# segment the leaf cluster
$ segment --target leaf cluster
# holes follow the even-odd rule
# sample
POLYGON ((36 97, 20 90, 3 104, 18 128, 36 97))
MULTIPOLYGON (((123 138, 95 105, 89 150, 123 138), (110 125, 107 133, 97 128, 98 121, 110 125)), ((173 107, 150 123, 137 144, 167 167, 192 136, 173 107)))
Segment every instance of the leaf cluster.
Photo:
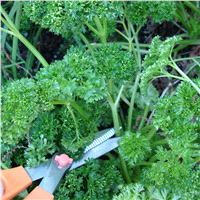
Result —
POLYGON ((176 9, 175 4, 174 2, 164 1, 131 1, 127 3, 125 12, 127 17, 133 24, 141 26, 144 25, 147 21, 147 17, 151 16, 152 21, 159 22, 160 24, 162 20, 166 20, 168 21, 172 20, 176 9))
POLYGON ((105 76, 107 80, 112 79, 117 83, 121 83, 123 84, 133 78, 135 73, 136 73, 137 67, 134 57, 130 52, 121 50, 121 46, 117 44, 113 43, 109 44, 108 44, 100 46, 99 48, 95 50, 94 54, 95 58, 97 61, 97 72, 105 76))
POLYGON ((48 79, 52 79, 58 82, 61 89, 61 98, 66 99, 70 99, 74 97, 78 97, 85 100, 87 102, 92 102, 97 101, 103 99, 106 95, 108 83, 108 79, 113 79, 119 84, 129 80, 135 72, 136 66, 134 58, 130 53, 126 51, 122 51, 119 45, 115 44, 107 44, 102 46, 94 51, 94 57, 86 51, 86 49, 82 47, 72 47, 68 50, 66 55, 63 60, 55 62, 39 71, 36 76, 37 80, 48 79))
POLYGON ((150 46, 149 52, 145 57, 143 62, 142 63, 143 70, 141 80, 141 85, 140 85, 142 94, 145 94, 149 84, 149 81, 158 77, 165 76, 166 76, 170 77, 171 75, 167 71, 167 65, 171 65, 171 61, 172 51, 175 45, 179 43, 182 39, 178 36, 174 36, 163 41, 160 40, 160 36, 155 36, 157 37, 154 37, 150 46))
MULTIPOLYGON (((170 135, 169 139, 171 138, 175 139, 176 138, 184 140, 181 144, 186 144, 186 139, 188 138, 188 143, 190 139, 191 141, 196 139, 194 138, 199 138, 198 132, 200 128, 199 123, 199 117, 200 105, 199 96, 197 92, 191 85, 189 82, 183 82, 179 84, 175 93, 172 97, 167 96, 159 99, 159 103, 155 106, 156 110, 153 119, 153 123, 165 132, 159 133, 166 136, 170 135)), ((199 79, 193 80, 199 87, 200 83, 199 79)))
POLYGON ((128 163, 129 165, 134 166, 135 164, 136 163, 145 159, 146 159, 150 152, 151 152, 151 148, 150 143, 147 138, 140 133, 139 132, 135 133, 132 133, 130 132, 128 130, 118 142, 119 146, 119 152, 128 163))
POLYGON ((24 10, 25 14, 29 17, 31 21, 37 24, 40 24, 42 28, 47 28, 56 34, 60 34, 64 37, 67 38, 69 34, 79 35, 78 33, 87 31, 85 27, 85 21, 92 25, 94 25, 94 16, 98 16, 101 21, 103 18, 107 21, 109 28, 108 33, 111 33, 115 31, 116 21, 118 15, 122 15, 123 10, 122 9, 122 3, 113 1, 110 2, 106 1, 32 1, 24 3, 24 10))
POLYGON ((200 21, 199 16, 200 12, 198 4, 198 2, 194 1, 194 2, 192 1, 187 3, 183 2, 176 2, 177 6, 176 12, 175 13, 175 17, 185 26, 183 27, 187 30, 184 32, 187 32, 190 38, 197 39, 199 39, 200 33, 200 21))
POLYGON ((59 94, 59 86, 56 81, 50 80, 45 80, 37 82, 32 79, 24 78, 13 82, 8 82, 7 85, 2 88, 2 136, 7 144, 16 144, 18 140, 22 139, 26 135, 31 124, 36 118, 38 114, 44 111, 52 110, 55 107, 49 102, 59 94))
MULTIPOLYGON (((180 198, 185 200, 190 199, 198 199, 200 194, 199 187, 200 187, 199 180, 200 168, 198 164, 194 169, 191 170, 186 173, 182 174, 179 171, 179 176, 175 178, 171 174, 165 176, 166 179, 163 184, 159 185, 159 182, 155 183, 154 181, 149 181, 149 178, 157 177, 161 175, 161 177, 164 173, 161 174, 160 171, 161 170, 160 166, 153 166, 152 171, 148 170, 143 170, 146 175, 146 180, 144 181, 145 180, 141 181, 145 184, 152 185, 150 184, 155 185, 156 188, 159 189, 165 188, 169 193, 174 195, 175 196, 179 196, 180 198)), ((172 168, 171 166, 171 170, 173 171, 177 166, 176 167, 177 161, 172 168)), ((164 166, 163 165, 162 169, 163 170, 169 169, 165 166, 167 168, 163 168, 164 166)), ((179 163, 178 165, 179 169, 181 167, 179 163)), ((171 200, 170 197, 169 200, 171 200)))
POLYGON ((40 70, 36 76, 36 80, 27 78, 8 83, 2 90, 2 133, 2 138, 10 147, 24 144, 26 148, 23 159, 15 159, 17 163, 21 164, 25 163, 31 167, 42 161, 47 161, 48 156, 52 155, 57 149, 67 149, 67 153, 76 160, 81 156, 84 150, 85 146, 91 142, 93 138, 98 126, 106 125, 112 122, 111 112, 105 98, 108 87, 108 79, 112 78, 116 78, 116 83, 120 84, 131 78, 131 74, 134 74, 135 66, 135 61, 131 54, 120 49, 120 46, 112 44, 103 46, 101 48, 94 51, 95 58, 83 48, 77 48, 73 47, 69 49, 67 54, 62 61, 58 61, 40 70), (71 113, 66 106, 54 108, 56 107, 51 103, 56 100, 64 100, 66 105, 75 100, 85 111, 90 121, 81 117, 77 109, 71 108, 71 113), (27 134, 29 134, 29 140, 26 139, 27 134), (120 67, 124 73, 120 73, 120 67))
MULTIPOLYGON (((73 112, 76 118, 76 122, 78 127, 78 131, 76 128, 73 117, 65 105, 63 108, 59 110, 57 114, 61 125, 59 132, 61 136, 60 137, 60 145, 62 150, 65 150, 66 154, 67 154, 75 160, 75 161, 80 159, 82 157, 85 147, 91 143, 94 138, 94 133, 96 129, 96 119, 90 120, 91 121, 86 120, 80 116, 76 110, 72 109, 73 112)), ((58 145, 58 140, 57 143, 58 145)))
MULTIPOLYGON (((20 141, 14 141, 12 145, 8 144, 2 146, 2 155, 4 156, 10 149, 23 144, 25 149, 19 154, 19 150, 14 152, 13 151, 11 155, 7 155, 16 163, 20 165, 27 164, 25 165, 33 167, 41 162, 47 162, 56 151, 60 151, 64 150, 67 154, 75 160, 78 160, 83 154, 85 147, 90 144, 94 137, 94 133, 96 130, 95 122, 96 119, 88 121, 82 118, 78 112, 72 109, 76 116, 76 120, 80 131, 77 133, 75 126, 73 117, 65 105, 61 107, 57 107, 53 110, 44 112, 38 115, 36 119, 33 121, 29 130, 29 132, 27 128, 27 135, 23 137, 20 141)), ((4 135, 2 136, 3 144, 5 143, 4 135)), ((3 161, 6 163, 8 161, 3 161)))
POLYGON ((61 88, 60 99, 64 99, 69 100, 74 97, 78 97, 87 101, 88 102, 96 101, 102 99, 105 94, 105 86, 106 86, 104 78, 105 78, 95 73, 95 62, 92 62, 92 57, 87 53, 85 49, 83 50, 80 46, 79 48, 71 47, 64 59, 60 61, 57 61, 46 67, 42 69, 37 73, 36 78, 40 80, 45 79, 51 79, 56 80, 61 88))
MULTIPOLYGON (((156 154, 158 160, 157 163, 154 163, 151 168, 145 168, 144 171, 143 178, 146 183, 149 181, 152 184, 156 184, 158 188, 162 188, 171 189, 173 193, 182 195, 183 199, 192 199, 197 198, 200 192, 196 188, 196 183, 198 186, 198 178, 199 169, 198 165, 195 161, 195 158, 199 156, 200 142, 199 129, 200 131, 199 120, 199 113, 200 105, 197 93, 195 89, 191 86, 189 82, 182 82, 178 87, 174 95, 175 96, 167 96, 159 100, 159 103, 155 106, 156 110, 154 115, 153 120, 154 125, 163 130, 160 134, 164 136, 168 142, 168 149, 162 147, 158 147, 156 154), (197 99, 193 98, 197 97, 197 99)), ((195 79, 194 82, 199 86, 200 84, 199 79, 195 79)))
POLYGON ((159 190, 153 186, 143 187, 145 186, 140 183, 136 183, 134 184, 132 183, 125 186, 121 189, 121 193, 117 196, 116 194, 113 198, 113 200, 131 200, 129 199, 136 200, 176 200, 180 199, 180 196, 170 194, 170 192, 164 188, 159 190))
MULTIPOLYGON (((31 126, 29 132, 28 137, 26 138, 28 143, 28 147, 25 151, 24 154, 25 162, 27 166, 34 166, 40 163, 41 162, 47 162, 48 160, 48 155, 50 155, 54 154, 56 150, 60 150, 57 144, 56 144, 59 132, 60 129, 62 125, 60 122, 58 117, 57 117, 55 112, 51 111, 47 112, 44 112, 38 115, 38 116, 34 121, 31 126)), ((23 164, 22 162, 21 165, 23 164)))
POLYGON ((91 199, 98 200, 108 200, 112 198, 112 195, 118 193, 118 185, 122 184, 123 180, 120 173, 113 162, 109 161, 100 161, 96 159, 89 159, 84 166, 71 171, 65 175, 64 181, 59 185, 58 190, 55 195, 55 198, 59 199, 63 199, 63 195, 67 199, 74 199, 93 200, 91 199))

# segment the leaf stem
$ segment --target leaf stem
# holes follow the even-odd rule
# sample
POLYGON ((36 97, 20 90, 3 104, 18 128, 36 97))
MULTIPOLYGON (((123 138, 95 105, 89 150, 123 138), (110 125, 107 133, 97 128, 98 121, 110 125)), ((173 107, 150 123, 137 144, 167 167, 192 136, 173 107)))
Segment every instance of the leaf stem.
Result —
POLYGON ((5 169, 9 169, 2 161, 1 164, 1 168, 5 169))
POLYGON ((124 175, 126 179, 127 183, 131 183, 132 182, 128 172, 126 164, 122 156, 119 154, 120 163, 121 163, 124 175))
POLYGON ((71 114, 75 125, 76 131, 76 139, 79 140, 79 131, 77 122, 74 114, 70 106, 70 103, 68 103, 66 104, 68 109, 71 114))
POLYGON ((156 129, 154 125, 150 131, 149 131, 147 135, 147 139, 150 140, 152 139, 157 130, 156 129))
POLYGON ((184 77, 186 81, 190 82, 192 86, 196 89, 196 90, 200 95, 200 88, 186 75, 176 64, 171 57, 170 55, 170 58, 172 62, 173 63, 169 66, 171 66, 180 73, 182 77, 184 77))
POLYGON ((160 145, 168 144, 168 141, 166 139, 163 139, 159 140, 154 142, 153 141, 151 145, 152 147, 160 145))
POLYGON ((140 72, 138 72, 136 77, 134 85, 132 94, 131 99, 130 105, 128 111, 128 131, 131 131, 132 121, 133 108, 135 100, 137 90, 140 78, 140 72))
POLYGON ((148 162, 142 161, 144 162, 139 162, 134 165, 135 166, 142 166, 140 165, 148 166, 153 164, 155 162, 148 162))
POLYGON ((118 94, 117 98, 115 102, 115 107, 117 107, 118 106, 121 95, 124 88, 124 85, 122 85, 118 94))
POLYGON ((83 117, 85 118, 83 119, 89 120, 89 117, 81 107, 73 100, 60 100, 58 101, 52 101, 51 103, 55 105, 65 105, 69 103, 70 103, 70 105, 74 107, 81 115, 83 117))
POLYGON ((144 111, 143 118, 142 118, 138 127, 138 130, 141 130, 145 122, 145 118, 147 117, 150 107, 150 103, 148 101, 145 105, 145 110, 144 111))
POLYGON ((94 55, 94 50, 93 50, 91 45, 87 38, 81 33, 79 34, 81 38, 87 46, 89 51, 90 52, 93 57, 94 55))

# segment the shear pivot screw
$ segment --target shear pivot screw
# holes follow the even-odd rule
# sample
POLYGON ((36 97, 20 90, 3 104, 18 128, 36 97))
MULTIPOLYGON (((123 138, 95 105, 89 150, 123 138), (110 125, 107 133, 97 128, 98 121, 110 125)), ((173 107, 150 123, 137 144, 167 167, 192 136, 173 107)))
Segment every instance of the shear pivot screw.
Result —
POLYGON ((65 154, 62 154, 59 156, 60 155, 56 155, 54 160, 58 162, 58 165, 62 167, 68 164, 72 164, 73 160, 72 158, 69 158, 69 156, 65 154))

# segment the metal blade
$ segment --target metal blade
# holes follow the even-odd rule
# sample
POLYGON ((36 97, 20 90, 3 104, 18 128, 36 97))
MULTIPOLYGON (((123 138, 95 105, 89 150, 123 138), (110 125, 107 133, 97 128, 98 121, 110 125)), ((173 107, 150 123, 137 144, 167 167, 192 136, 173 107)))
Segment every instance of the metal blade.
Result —
POLYGON ((39 165, 33 168, 27 167, 24 168, 32 180, 33 181, 43 178, 46 174, 49 166, 50 161, 49 160, 46 164, 42 163, 39 165))
POLYGON ((118 145, 117 141, 122 138, 121 137, 117 137, 115 138, 109 139, 103 143, 92 149, 85 154, 84 155, 82 159, 78 161, 74 162, 73 163, 70 169, 68 170, 71 170, 83 165, 84 163, 85 165, 85 160, 88 160, 88 158, 94 158, 94 159, 99 157, 109 152, 119 146, 118 145))
MULTIPOLYGON (((56 153, 52 158, 49 168, 45 176, 42 180, 39 186, 47 191, 52 194, 54 193, 61 180, 67 169, 69 169, 71 165, 69 165, 69 164, 62 167, 60 167, 54 159, 56 155, 56 153)), ((59 154, 58 152, 57 154, 59 154)))

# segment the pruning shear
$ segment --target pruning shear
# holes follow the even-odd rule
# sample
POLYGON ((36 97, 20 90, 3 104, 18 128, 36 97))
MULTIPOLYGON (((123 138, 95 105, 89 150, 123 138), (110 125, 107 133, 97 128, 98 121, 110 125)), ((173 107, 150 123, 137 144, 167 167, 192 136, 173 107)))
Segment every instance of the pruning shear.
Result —
POLYGON ((39 185, 34 188, 24 200, 40 200, 44 199, 49 200, 53 200, 54 196, 53 194, 55 191, 66 171, 74 169, 83 165, 88 158, 97 158, 114 149, 119 146, 117 142, 120 138, 120 137, 109 138, 115 134, 114 128, 110 129, 106 129, 102 131, 95 133, 95 139, 90 145, 86 147, 83 157, 77 161, 73 161, 73 159, 67 156, 69 155, 56 153, 48 163, 44 164, 42 163, 38 166, 34 168, 27 167, 23 168, 22 166, 4 170, 1 170, 1 174, 0 176, 1 180, 0 183, 2 195, 0 197, 3 200, 9 200, 13 198, 25 189, 31 185, 33 181, 43 178, 39 185))

